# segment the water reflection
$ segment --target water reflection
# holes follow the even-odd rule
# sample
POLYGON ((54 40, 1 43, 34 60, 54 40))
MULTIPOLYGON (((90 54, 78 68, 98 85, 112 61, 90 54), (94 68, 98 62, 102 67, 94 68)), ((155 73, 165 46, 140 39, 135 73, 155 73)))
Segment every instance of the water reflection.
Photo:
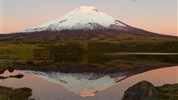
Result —
POLYGON ((136 68, 138 69, 124 71, 116 73, 107 73, 109 74, 103 73, 67 73, 47 71, 41 71, 25 70, 21 70, 19 71, 24 72, 49 81, 57 84, 67 89, 68 90, 72 91, 74 93, 79 95, 83 97, 91 96, 95 96, 98 93, 116 84, 116 83, 121 81, 131 76, 141 73, 151 70, 155 69, 157 68, 136 68))
POLYGON ((53 72, 49 72, 31 71, 23 71, 23 72, 31 74, 54 83, 58 84, 71 91, 79 95, 84 97, 89 96, 95 96, 97 93, 110 87, 126 77, 127 73, 122 72, 124 73, 110 74, 101 74, 87 73, 81 74, 83 73, 69 73, 53 72))
MULTIPOLYGON (((119 73, 117 74, 102 74, 96 75, 84 73, 85 74, 77 73, 59 73, 60 76, 55 76, 59 74, 55 74, 51 75, 49 74, 54 72, 28 71, 30 70, 22 71, 14 71, 13 74, 17 74, 20 72, 24 74, 23 78, 19 80, 13 79, 8 79, 1 82, 1 85, 5 86, 18 88, 21 87, 28 87, 32 89, 33 90, 33 94, 32 98, 34 98, 38 100, 120 100, 122 97, 125 90, 129 87, 142 80, 146 80, 151 82, 152 83, 156 86, 160 86, 167 83, 171 84, 174 83, 178 82, 177 79, 177 69, 178 67, 168 67, 170 68, 166 68, 151 70, 152 69, 142 70, 140 68, 140 72, 138 69, 136 73, 135 74, 136 69, 135 71, 131 71, 125 72, 119 75, 119 73), (65 87, 61 84, 65 84, 67 82, 63 82, 61 81, 74 82, 68 79, 77 80, 71 85, 74 86, 79 83, 74 84, 74 83, 79 81, 84 80, 83 77, 87 78, 87 80, 95 81, 96 80, 101 81, 100 79, 102 79, 101 86, 102 85, 108 83, 107 81, 103 81, 103 80, 107 79, 112 80, 112 83, 109 83, 109 84, 113 86, 107 88, 103 88, 103 90, 99 91, 95 91, 95 90, 99 89, 93 89, 96 93, 92 93, 92 95, 94 94, 95 96, 89 96, 85 94, 85 97, 83 97, 66 89, 62 87, 65 87), (57 79, 58 81, 56 82, 60 81, 59 83, 55 83, 56 77, 60 77, 62 80, 57 79), (117 83, 113 83, 117 80, 118 80, 117 83), (38 73, 43 73, 44 75, 40 74, 38 73), (90 77, 96 77, 94 78, 89 79, 91 78, 90 77), (55 82, 53 82, 49 80, 53 80, 55 82), (31 73, 32 74, 27 74, 27 73, 31 73), (124 76, 125 77, 120 77, 120 76, 124 76), (130 74, 131 76, 128 75, 130 74), (165 78, 160 78, 163 77, 165 78)), ((81 88, 84 87, 90 90, 90 88, 87 88, 88 84, 86 82, 86 87, 85 84, 77 87, 81 88)), ((3 75, 8 75, 10 74, 7 70, 3 75)), ((67 87, 74 88, 70 86, 69 86, 67 87)), ((55 72, 53 73, 57 73, 59 72, 55 72)), ((74 90, 76 89, 71 89, 74 90)))
POLYGON ((8 67, 4 68, 1 68, 0 71, 0 79, 5 80, 3 79, 14 78, 18 78, 19 79, 23 77, 24 75, 20 73, 16 74, 17 75, 12 75, 4 76, 3 74, 6 70, 10 73, 13 73, 15 71, 14 67, 8 67))

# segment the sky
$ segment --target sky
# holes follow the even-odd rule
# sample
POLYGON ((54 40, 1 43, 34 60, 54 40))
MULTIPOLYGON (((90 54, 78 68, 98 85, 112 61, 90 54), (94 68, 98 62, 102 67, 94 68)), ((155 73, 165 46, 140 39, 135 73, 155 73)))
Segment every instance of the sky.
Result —
POLYGON ((0 23, 1 21, 0 33, 7 33, 20 31, 40 25, 52 20, 59 18, 70 11, 81 6, 93 6, 97 8, 99 10, 125 23, 132 26, 143 29, 153 32, 164 34, 173 35, 178 35, 177 30, 178 32, 177 26, 178 20, 177 22, 178 10, 177 6, 178 4, 177 0, 1 0, 0 14, 0 23))

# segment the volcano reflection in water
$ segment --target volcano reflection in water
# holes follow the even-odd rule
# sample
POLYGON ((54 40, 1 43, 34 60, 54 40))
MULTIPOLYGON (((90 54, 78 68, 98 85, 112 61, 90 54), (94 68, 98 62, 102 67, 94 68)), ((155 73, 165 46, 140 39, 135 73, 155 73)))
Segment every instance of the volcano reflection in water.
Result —
POLYGON ((49 72, 33 71, 29 71, 25 70, 27 71, 20 71, 23 72, 28 73, 32 75, 36 76, 54 83, 58 84, 71 91, 83 97, 92 96, 94 96, 99 92, 108 88, 112 86, 117 82, 127 77, 126 74, 127 74, 126 72, 114 74, 103 74, 85 73, 69 73, 53 72, 49 72))

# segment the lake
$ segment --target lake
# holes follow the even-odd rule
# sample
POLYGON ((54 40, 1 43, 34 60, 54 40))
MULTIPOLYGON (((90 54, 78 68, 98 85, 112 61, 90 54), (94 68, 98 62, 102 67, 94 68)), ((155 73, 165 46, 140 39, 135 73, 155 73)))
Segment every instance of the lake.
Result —
POLYGON ((12 73, 9 73, 7 70, 3 75, 14 75, 19 73, 23 73, 24 77, 20 79, 16 79, 10 78, 12 79, 1 80, 0 83, 1 86, 16 87, 16 88, 23 87, 28 87, 32 89, 33 91, 33 96, 30 98, 34 98, 38 100, 117 100, 121 99, 125 90, 129 87, 135 84, 140 81, 145 80, 149 81, 155 85, 158 86, 169 83, 178 83, 178 66, 174 66, 172 67, 163 68, 147 71, 142 73, 136 74, 129 76, 129 72, 118 73, 105 75, 99 75, 92 73, 83 73, 85 74, 77 73, 71 73, 49 72, 45 72, 35 71, 25 70, 21 71, 19 70, 12 73))
POLYGON ((165 84, 169 84, 178 83, 178 60, 177 62, 178 56, 176 55, 154 55, 150 54, 146 55, 140 54, 136 55, 132 55, 128 54, 130 55, 104 56, 96 57, 83 55, 79 57, 75 57, 71 58, 69 57, 65 57, 59 58, 57 63, 60 63, 56 66, 52 65, 46 66, 33 66, 31 67, 17 66, 15 71, 11 73, 9 71, 5 71, 1 76, 5 76, 16 75, 20 73, 24 75, 24 77, 18 79, 16 78, 8 78, 0 81, 0 85, 3 86, 16 88, 25 87, 31 88, 33 90, 32 94, 34 94, 29 98, 33 98, 36 100, 120 100, 127 89, 133 85, 143 80, 146 80, 152 83, 156 86, 160 86, 165 84))

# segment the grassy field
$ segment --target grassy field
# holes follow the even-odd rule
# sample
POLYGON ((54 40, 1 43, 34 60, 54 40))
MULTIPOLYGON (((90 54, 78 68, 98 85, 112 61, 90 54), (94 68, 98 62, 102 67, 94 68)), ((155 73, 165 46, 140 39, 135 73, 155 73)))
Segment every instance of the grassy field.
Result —
POLYGON ((98 70, 103 69, 104 73, 106 71, 110 71, 118 69, 127 69, 139 67, 144 66, 155 66, 167 64, 178 64, 177 60, 177 56, 165 56, 167 57, 159 56, 119 56, 121 57, 113 56, 105 56, 103 55, 107 53, 128 52, 149 52, 174 53, 178 53, 178 41, 145 41, 139 42, 141 41, 129 42, 121 42, 101 41, 103 42, 95 41, 75 41, 71 42, 67 41, 59 42, 51 42, 47 41, 49 42, 0 42, 0 68, 2 69, 6 66, 10 66, 15 62, 17 67, 18 66, 20 65, 25 66, 47 66, 52 65, 57 66, 54 68, 60 68, 65 67, 60 65, 64 64, 69 65, 66 69, 73 69, 78 70, 78 68, 89 69, 90 69, 92 65, 96 70, 98 70), (73 67, 78 66, 78 67, 79 68, 73 67), (71 65, 75 65, 72 67, 71 65), (84 66, 87 65, 89 66, 84 66))
POLYGON ((160 52, 167 53, 165 52, 174 53, 178 53, 178 41, 170 41, 152 42, 148 41, 144 42, 104 42, 96 42, 92 41, 84 42, 78 42, 74 41, 76 42, 70 42, 46 43, 8 43, 0 42, 0 56, 9 56, 13 57, 13 56, 17 57, 28 58, 33 58, 35 53, 35 50, 46 50, 46 52, 55 52, 56 49, 58 52, 59 53, 88 53, 95 54, 109 53, 118 52, 160 52))
POLYGON ((0 43, 0 52, 1 56, 14 57, 28 58, 32 58, 34 53, 34 49, 38 48, 38 45, 36 44, 24 44, 26 43, 21 44, 9 43, 0 43))

